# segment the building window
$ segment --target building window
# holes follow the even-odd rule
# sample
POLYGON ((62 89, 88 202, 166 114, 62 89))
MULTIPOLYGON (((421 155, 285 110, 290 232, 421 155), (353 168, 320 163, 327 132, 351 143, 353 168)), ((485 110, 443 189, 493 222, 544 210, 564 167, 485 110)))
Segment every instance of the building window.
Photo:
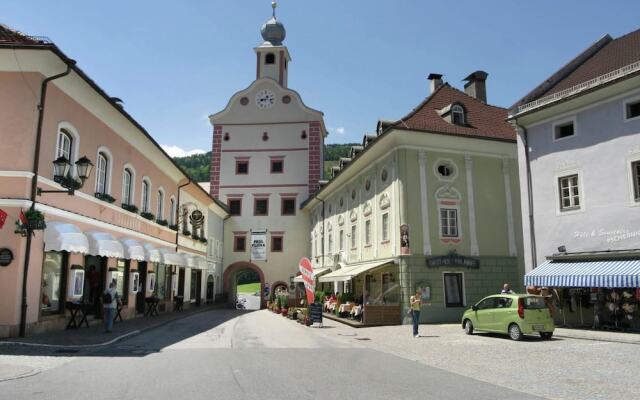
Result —
POLYGON ((274 252, 282 252, 283 250, 283 237, 281 236, 272 236, 271 239, 271 251, 274 252))
POLYGON ((164 218, 163 207, 164 209, 164 194, 162 190, 158 190, 157 195, 157 205, 156 216, 157 220, 163 220, 164 218))
POLYGON ((282 207, 281 214, 290 216, 291 215, 295 215, 296 213, 296 200, 292 198, 288 199, 282 199, 282 207))
POLYGON ((73 140, 73 136, 68 131, 64 129, 60 129, 58 134, 56 150, 56 154, 55 158, 64 157, 72 163, 73 163, 72 156, 73 140))
POLYGON ((176 206, 175 199, 172 197, 170 200, 170 207, 169 224, 171 225, 175 225, 175 220, 176 206))
POLYGON ((229 199, 228 202, 230 216, 240 216, 241 214, 241 208, 242 200, 240 199, 229 199))
POLYGON ((246 237, 244 236, 234 236, 234 252, 245 252, 246 250, 246 237))
POLYGON ((42 293, 40 302, 42 314, 50 314, 59 313, 64 310, 63 306, 65 297, 66 277, 67 253, 50 251, 45 253, 45 259, 43 268, 42 283, 42 293))
POLYGON ((143 180, 142 184, 141 201, 141 212, 149 212, 149 204, 150 184, 147 180, 143 180))
POLYGON ((640 201, 640 161, 636 161, 631 164, 632 166, 632 172, 634 188, 634 195, 635 201, 640 201))
POLYGON ((241 175, 243 175, 248 174, 249 162, 247 161, 236 161, 236 174, 241 175))
POLYGON ((463 278, 463 273, 444 273, 445 304, 446 307, 464 307, 463 278))
POLYGON ((108 193, 108 159, 107 155, 103 152, 99 152, 97 157, 96 174, 96 183, 95 192, 97 193, 104 194, 108 193))
POLYGON ((265 57, 265 64, 274 64, 275 62, 275 55, 272 53, 267 53, 265 57))
POLYGON ((575 135, 575 130, 574 121, 569 121, 561 123, 554 125, 554 139, 557 140, 573 136, 575 135))
POLYGON ((371 243, 371 220, 366 220, 365 223, 365 245, 370 245, 371 243))
POLYGON ((560 210, 563 211, 579 209, 580 207, 579 178, 577 174, 572 175, 558 178, 559 191, 560 201, 560 210))
POLYGON ((329 233, 328 238, 328 245, 327 254, 332 254, 333 250, 333 238, 331 233, 329 233))
POLYGON ((268 214, 268 199, 255 199, 254 204, 254 216, 267 216, 268 214))
POLYGON ((382 216, 382 241, 385 242, 389 240, 389 213, 384 213, 382 216))
POLYGON ((440 211, 441 233, 441 237, 458 237, 458 220, 457 215, 458 211, 457 209, 441 208, 440 211))
POLYGON ((131 170, 125 167, 123 174, 123 186, 122 203, 124 204, 131 205, 133 202, 133 174, 131 170))
POLYGON ((451 111, 452 119, 452 123, 458 125, 465 125, 465 114, 464 109, 461 105, 457 105, 457 104, 452 106, 451 111))
POLYGON ((356 248, 356 236, 357 230, 356 225, 352 225, 351 228, 351 248, 354 249, 356 248))
POLYGON ((271 173, 283 173, 283 160, 271 160, 271 173))
POLYGON ((344 232, 345 231, 341 230, 339 232, 339 251, 343 251, 344 249, 344 232))
POLYGON ((625 115, 626 119, 630 119, 638 117, 640 117, 640 100, 634 100, 636 101, 632 101, 625 104, 625 115))

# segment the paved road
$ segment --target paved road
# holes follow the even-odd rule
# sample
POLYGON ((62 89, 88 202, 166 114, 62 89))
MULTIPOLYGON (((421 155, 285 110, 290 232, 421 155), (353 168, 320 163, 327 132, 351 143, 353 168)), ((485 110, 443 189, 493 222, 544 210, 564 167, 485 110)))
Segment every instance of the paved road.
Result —
POLYGON ((38 375, 0 383, 0 399, 147 399, 324 399, 343 398, 351 400, 364 399, 510 399, 537 399, 541 398, 414 361, 386 352, 372 349, 368 342, 341 327, 331 326, 321 330, 307 328, 265 311, 246 313, 230 310, 218 310, 189 317, 98 351, 82 351, 72 354, 43 350, 13 349, 21 354, 0 356, 0 363, 10 361, 25 363, 33 357, 35 366, 43 370, 38 375))

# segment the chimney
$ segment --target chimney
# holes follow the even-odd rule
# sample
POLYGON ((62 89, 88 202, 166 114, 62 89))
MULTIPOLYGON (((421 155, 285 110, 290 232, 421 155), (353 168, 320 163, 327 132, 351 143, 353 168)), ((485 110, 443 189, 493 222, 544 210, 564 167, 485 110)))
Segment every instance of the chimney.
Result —
POLYGON ((441 74, 433 73, 432 73, 428 75, 428 79, 430 82, 430 94, 433 94, 439 87, 443 85, 442 76, 441 74))
POLYGON ((473 97, 482 102, 485 103, 487 102, 486 88, 486 80, 489 73, 479 70, 472 73, 463 80, 468 82, 464 85, 465 93, 472 97, 473 97))

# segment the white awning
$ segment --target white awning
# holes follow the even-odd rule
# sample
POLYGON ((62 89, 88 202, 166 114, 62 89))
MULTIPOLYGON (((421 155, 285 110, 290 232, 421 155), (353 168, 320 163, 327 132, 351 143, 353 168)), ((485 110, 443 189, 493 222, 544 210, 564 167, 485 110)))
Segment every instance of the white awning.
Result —
POLYGON ((89 252, 89 243, 87 238, 79 228, 72 224, 56 221, 46 222, 46 226, 44 233, 45 251, 65 251, 85 254, 89 252))
POLYGON ((321 282, 335 282, 346 281, 351 279, 356 276, 369 271, 394 263, 394 261, 386 260, 388 261, 381 261, 349 265, 325 275, 321 276, 319 280, 321 282))
POLYGON ((165 264, 171 265, 182 266, 186 266, 187 262, 183 256, 170 249, 163 248, 159 250, 162 256, 161 262, 165 264))
POLYGON ((118 258, 124 258, 124 249, 121 243, 108 233, 99 231, 89 231, 85 233, 89 242, 89 255, 118 258))
POLYGON ((142 261, 146 261, 145 251, 144 247, 137 241, 133 239, 129 238, 119 238, 119 240, 122 244, 124 249, 124 254, 125 252, 124 258, 132 260, 142 261))
POLYGON ((149 262, 161 262, 162 260, 162 255, 159 249, 155 248, 153 245, 146 243, 142 246, 144 247, 145 260, 149 262))
MULTIPOLYGON (((326 268, 319 268, 313 269, 313 277, 316 278, 330 271, 332 269, 328 267, 324 267, 326 268)), ((298 275, 292 280, 295 282, 300 283, 304 283, 304 281, 302 277, 302 275, 298 275)))

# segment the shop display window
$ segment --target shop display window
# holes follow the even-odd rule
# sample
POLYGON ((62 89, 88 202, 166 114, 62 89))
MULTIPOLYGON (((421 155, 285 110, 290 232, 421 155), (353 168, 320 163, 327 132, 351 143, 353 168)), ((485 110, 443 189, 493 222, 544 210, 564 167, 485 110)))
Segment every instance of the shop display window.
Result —
POLYGON ((65 270, 67 259, 66 254, 61 252, 46 252, 44 264, 43 268, 41 302, 41 310, 43 314, 52 314, 61 312, 63 310, 64 296, 65 270))

